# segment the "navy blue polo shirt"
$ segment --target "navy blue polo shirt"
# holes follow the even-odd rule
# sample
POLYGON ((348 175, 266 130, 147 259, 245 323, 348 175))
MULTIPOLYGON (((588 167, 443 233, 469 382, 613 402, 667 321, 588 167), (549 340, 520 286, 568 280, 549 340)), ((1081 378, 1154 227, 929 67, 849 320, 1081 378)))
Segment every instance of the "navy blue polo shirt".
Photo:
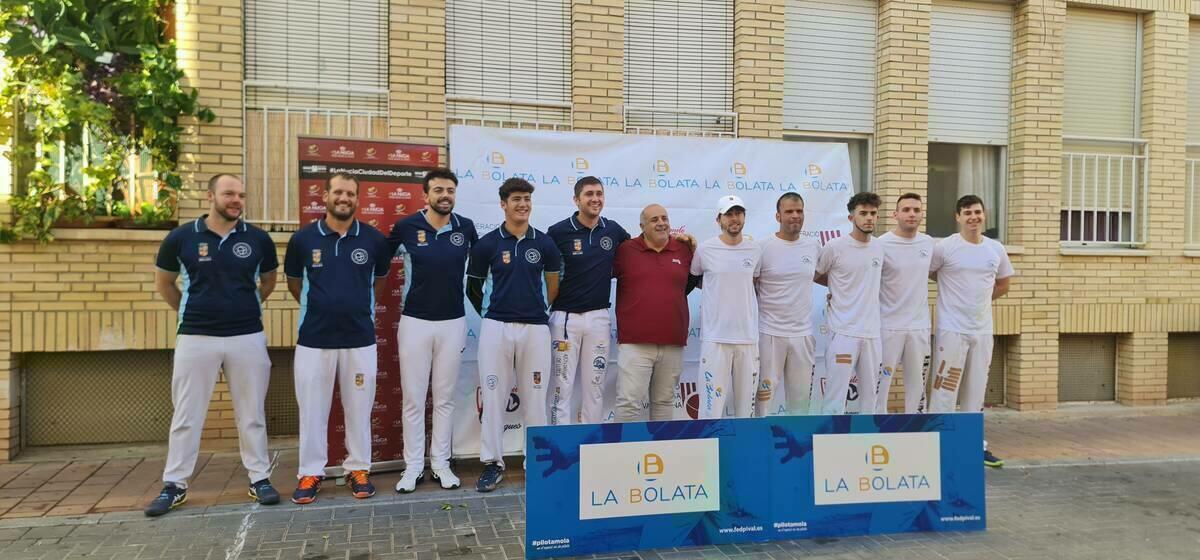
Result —
POLYGON ((430 321, 452 320, 465 316, 464 299, 464 274, 471 249, 479 240, 474 223, 469 219, 452 213, 446 226, 436 230, 426 218, 427 209, 397 221, 388 237, 389 246, 398 254, 403 255, 405 278, 402 315, 430 321))
POLYGON ((301 229, 289 239, 284 266, 287 277, 304 280, 301 294, 298 345, 326 349, 366 347, 376 343, 374 321, 375 299, 374 285, 388 274, 392 255, 384 235, 372 226, 364 226, 356 219, 344 237, 328 227, 323 218, 301 229))
POLYGON ((563 266, 559 292, 551 310, 578 313, 609 308, 612 276, 612 264, 618 245, 631 237, 618 223, 601 217, 594 228, 587 228, 578 221, 577 211, 573 216, 550 227, 547 232, 554 241, 561 253, 563 266))
POLYGON ((179 273, 182 277, 182 297, 179 305, 177 334, 227 337, 261 332, 263 328, 257 278, 262 274, 271 273, 279 267, 274 243, 265 231, 240 220, 224 238, 209 230, 203 216, 193 222, 183 224, 171 231, 161 244, 156 260, 156 266, 165 272, 179 273))
POLYGON ((557 248, 550 237, 530 226, 523 237, 515 237, 502 225, 484 235, 472 249, 466 275, 485 280, 483 312, 483 318, 504 322, 535 324, 548 324, 546 296, 543 275, 547 272, 558 273, 562 264, 557 248))

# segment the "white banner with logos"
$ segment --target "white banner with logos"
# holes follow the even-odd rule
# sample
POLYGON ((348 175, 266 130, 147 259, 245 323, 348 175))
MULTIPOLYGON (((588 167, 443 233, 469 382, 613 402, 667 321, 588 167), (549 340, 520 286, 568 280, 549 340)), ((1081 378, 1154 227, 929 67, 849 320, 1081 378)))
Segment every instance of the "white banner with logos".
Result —
POLYGON ((942 500, 941 483, 941 471, 940 434, 936 432, 916 433, 840 434, 813 434, 814 503, 818 505, 926 501, 938 501, 942 500))
POLYGON ((719 439, 715 438, 580 445, 579 488, 579 520, 691 512, 716 511, 720 509, 719 439))
MULTIPOLYGON (((542 231, 575 213, 573 186, 578 177, 592 175, 602 179, 606 193, 605 217, 621 224, 633 236, 639 235, 639 212, 651 202, 666 206, 673 229, 689 233, 702 241, 718 234, 716 203, 720 197, 731 193, 744 199, 747 215, 745 233, 758 240, 778 231, 774 204, 784 192, 796 192, 806 200, 804 234, 824 240, 849 233, 846 204, 854 191, 847 149, 844 144, 740 139, 646 136, 605 133, 561 132, 451 126, 449 140, 450 166, 459 178, 456 212, 474 220, 481 237, 504 221, 497 189, 506 178, 521 177, 534 184, 532 225, 542 231)), ((468 310, 468 343, 457 389, 453 453, 459 457, 478 455, 480 398, 476 358, 480 318, 468 310)), ((690 295, 691 323, 681 384, 696 383, 700 335, 699 290, 690 295)), ((507 452, 519 453, 523 446, 523 419, 521 407, 548 403, 525 403, 514 387, 508 406, 504 444, 507 452)), ((615 326, 605 382, 606 406, 611 420, 617 370, 615 326)), ((825 288, 814 286, 814 325, 824 327, 825 288)), ((817 331, 817 369, 822 369, 826 335, 817 331)), ((786 397, 783 391, 776 391, 771 410, 782 411, 786 397)), ((677 395, 676 413, 679 418, 688 418, 681 400, 677 395)))

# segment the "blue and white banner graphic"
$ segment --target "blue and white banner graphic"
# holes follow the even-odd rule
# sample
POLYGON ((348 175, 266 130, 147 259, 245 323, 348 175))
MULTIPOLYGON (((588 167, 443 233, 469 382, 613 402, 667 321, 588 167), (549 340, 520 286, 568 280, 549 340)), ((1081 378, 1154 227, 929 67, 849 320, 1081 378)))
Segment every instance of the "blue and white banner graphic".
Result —
POLYGON ((526 556, 531 558, 787 539, 927 531, 968 531, 986 529, 984 472, 980 457, 983 435, 982 413, 913 415, 776 416, 759 418, 541 427, 528 428, 526 556))
MULTIPOLYGON (((526 179, 535 186, 531 224, 541 230, 574 214, 573 185, 578 178, 592 174, 602 181, 606 190, 605 218, 619 222, 633 236, 639 235, 639 214, 647 204, 656 203, 667 208, 673 230, 690 233, 701 242, 718 234, 716 203, 721 196, 735 194, 746 203, 745 234, 757 240, 772 235, 780 228, 775 218, 775 202, 785 192, 799 193, 805 200, 804 234, 824 242, 849 233, 846 205, 854 190, 846 144, 741 139, 649 136, 586 132, 562 132, 455 126, 449 129, 450 166, 459 178, 456 212, 475 220, 480 236, 497 227, 503 220, 497 187, 510 176, 526 179)), ((479 416, 482 404, 476 363, 479 317, 468 311, 468 340, 456 393, 453 453, 457 458, 479 454, 479 416)), ((684 354, 685 365, 676 397, 676 418, 684 419, 697 410, 697 367, 700 343, 699 291, 691 294, 691 326, 684 354)), ((504 438, 505 452, 519 453, 523 442, 523 406, 546 406, 548 403, 528 403, 513 389, 507 407, 504 438)), ((616 353, 615 318, 605 383, 605 409, 611 419, 615 403, 616 353)), ((826 288, 814 285, 813 325, 824 327, 826 288)), ((824 370, 825 332, 816 334, 817 370, 824 370)), ((787 396, 783 390, 776 390, 770 409, 781 414, 787 396)))

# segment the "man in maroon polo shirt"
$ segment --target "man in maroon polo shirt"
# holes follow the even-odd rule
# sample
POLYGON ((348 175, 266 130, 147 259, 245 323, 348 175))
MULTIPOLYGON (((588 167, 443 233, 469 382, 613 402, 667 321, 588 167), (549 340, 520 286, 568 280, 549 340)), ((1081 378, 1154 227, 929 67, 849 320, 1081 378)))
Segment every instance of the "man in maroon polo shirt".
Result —
POLYGON ((699 278, 688 277, 693 252, 688 245, 672 237, 667 211, 662 205, 652 204, 643 209, 639 221, 642 234, 623 243, 618 247, 613 264, 613 275, 617 279, 616 312, 618 336, 618 376, 615 414, 618 422, 637 421, 643 403, 650 399, 650 421, 672 420, 674 403, 674 390, 681 373, 683 348, 686 344, 689 319, 687 296, 699 278))

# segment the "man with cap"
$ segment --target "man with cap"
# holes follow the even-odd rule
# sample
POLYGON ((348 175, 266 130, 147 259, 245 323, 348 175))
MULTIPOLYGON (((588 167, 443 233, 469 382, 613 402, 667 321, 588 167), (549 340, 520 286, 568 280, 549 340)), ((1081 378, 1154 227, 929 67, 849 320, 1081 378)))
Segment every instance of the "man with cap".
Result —
POLYGON ((701 243, 693 256, 689 273, 701 277, 702 298, 701 309, 702 322, 701 339, 702 343, 698 381, 702 388, 699 410, 699 418, 720 418, 723 414, 726 400, 731 391, 734 397, 734 416, 749 417, 753 414, 759 374, 759 313, 754 283, 761 271, 761 247, 742 233, 745 222, 745 207, 739 196, 727 195, 718 200, 716 220, 721 230, 720 235, 701 243))
POLYGON ((271 466, 268 456, 264 405, 271 367, 261 315, 261 302, 267 299, 276 286, 277 252, 268 233, 242 220, 246 188, 235 175, 217 174, 208 181, 209 213, 170 232, 161 244, 156 261, 155 286, 160 295, 179 314, 172 380, 172 417, 162 491, 143 512, 148 516, 162 516, 187 501, 188 480, 194 472, 204 423, 219 371, 223 371, 232 397, 242 461, 250 476, 249 495, 261 504, 277 504, 280 496, 269 481, 271 466), (182 274, 182 290, 174 282, 182 274))
POLYGON ((383 233, 355 219, 359 182, 352 174, 336 173, 326 180, 324 195, 327 216, 300 229, 291 237, 284 262, 289 291, 300 304, 300 322, 294 361, 296 393, 300 419, 298 485, 291 500, 296 504, 314 503, 323 480, 328 457, 328 422, 335 383, 339 387, 345 423, 345 443, 348 454, 343 463, 353 497, 364 499, 373 496, 376 489, 369 479, 372 441, 371 416, 374 403, 377 369, 374 303, 384 292, 392 255, 383 233))

